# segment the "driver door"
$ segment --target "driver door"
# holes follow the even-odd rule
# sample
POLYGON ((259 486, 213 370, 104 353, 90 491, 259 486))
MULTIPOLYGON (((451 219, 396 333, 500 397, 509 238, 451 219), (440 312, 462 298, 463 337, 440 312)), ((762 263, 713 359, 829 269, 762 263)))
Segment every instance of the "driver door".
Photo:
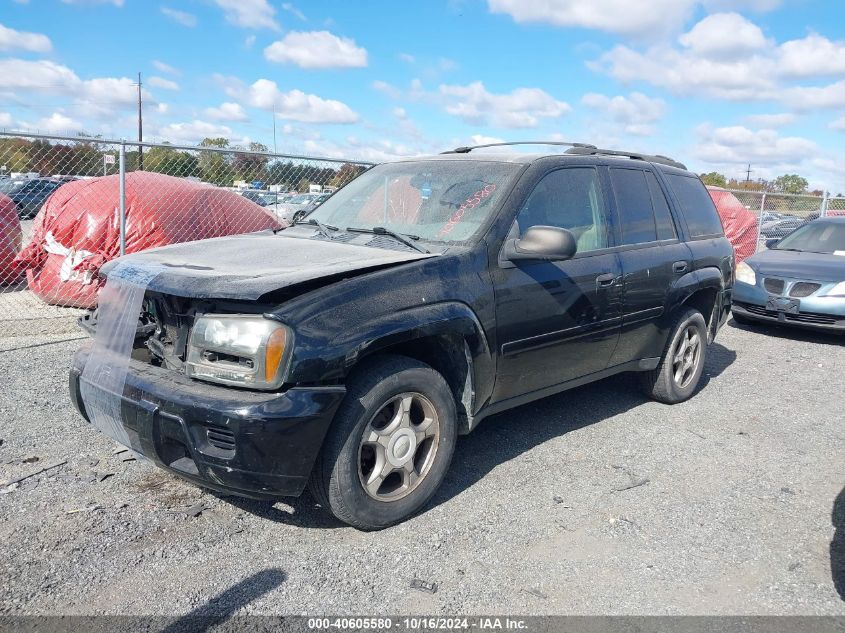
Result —
POLYGON ((605 369, 618 342, 621 324, 622 271, 618 255, 607 250, 611 247, 605 191, 597 168, 590 166, 574 166, 554 170, 542 177, 519 211, 510 237, 517 237, 531 226, 545 225, 568 229, 576 235, 579 249, 571 260, 556 262, 536 261, 502 262, 491 271, 495 295, 498 351, 497 378, 492 400, 499 401, 551 387, 605 369))

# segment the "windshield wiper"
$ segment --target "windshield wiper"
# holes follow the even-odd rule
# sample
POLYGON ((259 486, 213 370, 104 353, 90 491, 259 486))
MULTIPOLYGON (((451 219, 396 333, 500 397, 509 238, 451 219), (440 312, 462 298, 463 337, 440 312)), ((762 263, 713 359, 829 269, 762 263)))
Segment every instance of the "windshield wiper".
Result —
POLYGON ((300 225, 312 225, 317 227, 319 232, 326 237, 333 240, 333 233, 339 231, 338 227, 327 225, 321 222, 315 218, 310 218, 309 220, 305 221, 296 222, 295 224, 300 225))
POLYGON ((415 243, 411 240, 420 240, 419 236, 407 234, 401 234, 393 231, 385 227, 379 226, 370 228, 347 227, 346 231, 353 232, 370 233, 378 235, 387 235, 421 253, 430 254, 430 251, 415 243))

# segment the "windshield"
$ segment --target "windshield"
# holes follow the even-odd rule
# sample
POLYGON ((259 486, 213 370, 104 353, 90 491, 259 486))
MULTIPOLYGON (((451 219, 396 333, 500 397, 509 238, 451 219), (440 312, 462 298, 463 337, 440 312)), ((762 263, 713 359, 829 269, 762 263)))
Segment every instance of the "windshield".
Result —
POLYGON ((778 250, 794 250, 821 253, 833 253, 845 255, 845 223, 826 222, 822 221, 810 223, 797 229, 792 233, 781 240, 774 248, 778 250))
POLYGON ((519 169, 520 165, 500 162, 438 160, 406 162, 379 165, 366 172, 338 191, 307 217, 343 229, 350 227, 364 229, 383 227, 400 233, 417 236, 424 240, 448 242, 466 241, 476 234, 500 201, 507 185, 519 169))
POLYGON ((0 180, 0 192, 5 193, 11 193, 23 187, 25 181, 7 180, 0 180))

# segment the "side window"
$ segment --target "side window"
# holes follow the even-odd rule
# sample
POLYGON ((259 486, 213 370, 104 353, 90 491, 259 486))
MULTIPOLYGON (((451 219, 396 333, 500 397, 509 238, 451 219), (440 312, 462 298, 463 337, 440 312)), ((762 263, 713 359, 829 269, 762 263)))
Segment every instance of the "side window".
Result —
POLYGON ((652 172, 646 172, 646 179, 648 183, 655 215, 655 220, 657 231, 657 236, 659 240, 667 240, 676 238, 676 232, 673 219, 665 196, 655 176, 652 172))
POLYGON ((704 186, 697 177, 674 174, 666 174, 667 179, 678 200, 685 217, 690 232, 693 237, 712 235, 720 235, 724 233, 719 215, 711 198, 704 186))
POLYGON ((620 215, 621 235, 621 245, 636 244, 657 241, 657 235, 651 196, 645 176, 645 172, 641 170, 613 168, 609 171, 620 215))
POLYGON ((576 167, 556 170, 543 177, 528 197, 517 215, 517 222, 521 234, 530 227, 540 225, 553 226, 570 230, 576 237, 579 253, 608 247, 606 213, 598 173, 594 167, 576 167))

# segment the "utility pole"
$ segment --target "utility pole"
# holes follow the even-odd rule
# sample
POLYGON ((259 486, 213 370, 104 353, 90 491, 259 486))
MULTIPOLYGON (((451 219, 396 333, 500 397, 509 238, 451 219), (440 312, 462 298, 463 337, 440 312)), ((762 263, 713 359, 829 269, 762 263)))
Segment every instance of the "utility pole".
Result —
POLYGON ((274 154, 278 153, 277 152, 276 137, 276 121, 275 106, 274 102, 272 107, 273 127, 273 144, 274 154))
MULTIPOLYGON (((142 106, 142 87, 141 74, 139 71, 138 76, 138 139, 139 143, 143 142, 142 106)), ((138 170, 143 171, 143 147, 139 144, 138 149, 138 170)))

